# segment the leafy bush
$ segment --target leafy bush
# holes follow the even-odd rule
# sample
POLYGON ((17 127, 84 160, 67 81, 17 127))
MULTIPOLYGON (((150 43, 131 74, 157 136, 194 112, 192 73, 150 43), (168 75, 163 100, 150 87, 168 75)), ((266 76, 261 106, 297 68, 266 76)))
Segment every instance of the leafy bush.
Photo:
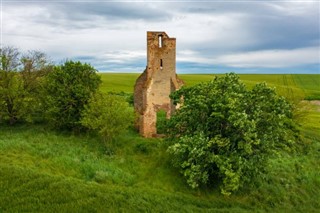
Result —
POLYGON ((37 51, 30 51, 26 54, 22 54, 17 48, 11 47, 5 47, 0 50, 0 119, 7 121, 12 125, 21 120, 33 121, 36 114, 39 114, 41 106, 40 94, 42 78, 50 71, 52 67, 48 61, 45 54, 37 51))
POLYGON ((92 130, 96 131, 103 137, 104 141, 109 141, 111 140, 123 132, 132 124, 133 118, 133 112, 126 101, 122 98, 118 96, 112 95, 106 95, 101 93, 97 93, 90 99, 88 104, 86 105, 82 114, 81 124, 86 127, 92 130))
POLYGON ((123 92, 124 91, 118 92, 111 91, 109 92, 108 93, 108 94, 113 95, 119 96, 124 98, 129 104, 131 106, 135 105, 134 104, 134 102, 133 93, 123 92))
POLYGON ((227 195, 237 190, 246 184, 250 184, 259 178, 264 178, 267 161, 271 156, 281 150, 293 151, 299 138, 292 120, 292 107, 284 98, 277 95, 274 89, 270 88, 264 83, 256 84, 250 92, 236 75, 231 73, 223 77, 188 88, 183 88, 170 95, 175 104, 182 103, 180 107, 168 122, 168 133, 174 142, 167 150, 173 155, 173 164, 180 169, 190 186, 194 188, 204 185, 209 186, 216 182, 222 181, 221 192, 227 195))
POLYGON ((0 118, 3 120, 8 121, 10 125, 16 124, 15 123, 27 114, 28 104, 28 98, 26 98, 26 91, 23 90, 23 82, 20 76, 15 72, 7 72, 0 70, 0 118))
POLYGON ((63 65, 54 67, 54 70, 47 76, 46 85, 47 118, 53 126, 62 129, 77 130, 81 128, 80 120, 82 111, 92 95, 97 91, 101 82, 100 77, 96 72, 97 72, 90 64, 83 64, 80 62, 66 61, 63 65))

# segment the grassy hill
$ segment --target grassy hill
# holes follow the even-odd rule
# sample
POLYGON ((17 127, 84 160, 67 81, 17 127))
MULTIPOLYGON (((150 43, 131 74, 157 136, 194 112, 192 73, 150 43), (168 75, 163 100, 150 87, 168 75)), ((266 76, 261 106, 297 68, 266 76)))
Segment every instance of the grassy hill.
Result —
MULTIPOLYGON (((320 193, 320 106, 305 101, 296 117, 301 125, 301 131, 309 148, 304 153, 294 156, 283 154, 271 160, 269 165, 270 177, 256 189, 245 189, 229 197, 225 197, 220 194, 218 188, 213 190, 202 189, 194 190, 190 189, 177 172, 171 167, 167 157, 165 140, 159 139, 142 139, 132 128, 125 134, 118 137, 115 141, 104 147, 99 138, 91 134, 74 135, 53 131, 41 125, 0 126, 0 212, 133 212, 288 212, 317 212, 320 207, 319 201, 320 193)), ((265 81, 271 86, 275 86, 278 92, 293 100, 309 97, 316 99, 319 95, 320 75, 241 75, 241 79, 250 87, 256 82, 265 81)), ((134 83, 139 74, 101 74, 103 80, 102 91, 132 92, 134 83)), ((212 79, 214 75, 180 75, 188 86, 212 79)))

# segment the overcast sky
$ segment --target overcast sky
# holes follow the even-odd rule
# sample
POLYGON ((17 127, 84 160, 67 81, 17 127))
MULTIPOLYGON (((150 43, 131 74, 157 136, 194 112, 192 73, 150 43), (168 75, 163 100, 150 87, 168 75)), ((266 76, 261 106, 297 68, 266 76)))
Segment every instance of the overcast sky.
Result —
POLYGON ((234 0, 218 1, 111 1, 42 0, 34 1, 22 0, 18 1, 10 0, 1 0, 1 45, 18 47, 22 50, 39 50, 45 52, 54 62, 59 63, 66 59, 78 60, 89 63, 101 72, 142 72, 146 65, 146 31, 165 31, 169 36, 177 38, 177 73, 222 73, 231 71, 241 73, 320 73, 320 6, 319 1, 293 1, 234 0))

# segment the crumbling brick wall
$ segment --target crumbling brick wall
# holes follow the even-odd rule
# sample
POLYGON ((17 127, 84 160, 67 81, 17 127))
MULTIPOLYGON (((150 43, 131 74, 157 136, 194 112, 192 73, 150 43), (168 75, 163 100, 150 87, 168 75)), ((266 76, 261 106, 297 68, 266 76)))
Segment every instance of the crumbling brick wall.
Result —
POLYGON ((157 119, 157 113, 160 109, 166 111, 166 117, 169 118, 174 111, 175 107, 169 97, 170 93, 178 89, 183 85, 183 81, 179 79, 176 74, 176 38, 171 38, 164 32, 147 32, 147 65, 145 71, 137 78, 134 90, 134 106, 137 117, 136 126, 139 130, 140 134, 145 137, 153 137, 157 135, 156 123, 157 119))

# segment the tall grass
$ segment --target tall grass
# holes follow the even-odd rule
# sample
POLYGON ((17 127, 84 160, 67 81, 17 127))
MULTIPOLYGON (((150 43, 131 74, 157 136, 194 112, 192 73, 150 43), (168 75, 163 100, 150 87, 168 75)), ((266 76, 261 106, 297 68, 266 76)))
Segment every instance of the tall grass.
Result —
POLYGON ((0 131, 0 211, 44 211, 48 212, 55 211, 79 212, 88 211, 146 211, 197 211, 214 209, 218 208, 237 209, 245 208, 252 209, 251 207, 237 202, 231 205, 219 199, 211 200, 205 197, 195 197, 196 192, 190 190, 176 172, 170 166, 164 155, 166 155, 164 144, 160 139, 142 139, 134 132, 129 132, 125 135, 119 137, 117 141, 105 148, 98 138, 87 135, 76 136, 63 134, 48 130, 41 126, 2 127, 0 131))
MULTIPOLYGON (((283 153, 276 156, 269 162, 268 169, 271 175, 255 189, 247 188, 229 197, 225 197, 220 194, 218 188, 210 189, 190 189, 178 172, 170 166, 170 159, 166 151, 167 143, 160 138, 150 139, 141 138, 134 130, 130 130, 105 146, 96 135, 88 134, 75 135, 52 131, 41 125, 23 125, 11 127, 0 124, 0 212, 272 212, 315 212, 319 211, 320 183, 320 133, 320 127, 319 106, 307 102, 303 107, 303 118, 299 121, 301 131, 308 148, 301 153, 290 155, 283 153)), ((283 93, 295 95, 297 91, 303 91, 303 95, 310 94, 315 87, 301 88, 295 79, 295 75, 241 75, 241 79, 250 86, 257 81, 266 80, 268 84, 284 89, 283 93)), ((118 91, 130 92, 137 74, 102 74, 104 81, 108 82, 102 90, 120 92, 118 91)), ((213 77, 210 75, 184 75, 184 80, 192 84, 213 77)))
POLYGON ((284 154, 271 160, 268 168, 270 172, 268 179, 255 189, 246 189, 230 197, 225 197, 219 194, 219 189, 210 190, 206 189, 191 190, 178 173, 171 167, 166 151, 166 143, 160 139, 148 139, 140 138, 133 130, 122 136, 105 148, 96 136, 88 135, 82 135, 76 136, 50 131, 41 126, 2 127, 0 133, 0 212, 11 211, 69 211, 73 212, 100 211, 123 211, 127 212, 146 211, 159 212, 163 211, 188 212, 215 211, 228 212, 263 212, 267 211, 286 212, 316 212, 319 207, 318 198, 320 194, 319 166, 320 138, 317 132, 313 132, 308 129, 302 129, 310 148, 305 154, 290 155, 284 154))

